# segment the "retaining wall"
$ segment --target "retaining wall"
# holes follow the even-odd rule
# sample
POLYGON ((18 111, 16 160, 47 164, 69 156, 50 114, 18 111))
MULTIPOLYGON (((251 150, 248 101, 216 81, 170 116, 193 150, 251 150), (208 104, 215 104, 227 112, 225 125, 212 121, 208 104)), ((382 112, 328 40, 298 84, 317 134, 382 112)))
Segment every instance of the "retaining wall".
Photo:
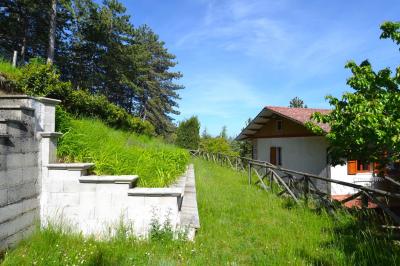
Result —
POLYGON ((57 138, 62 134, 55 132, 55 106, 60 101, 46 98, 36 98, 22 95, 0 96, 0 250, 14 245, 33 231, 36 224, 45 226, 50 222, 61 222, 86 235, 106 236, 122 222, 136 234, 140 236, 146 236, 153 223, 164 224, 167 220, 172 229, 188 228, 192 239, 195 231, 199 226, 195 192, 193 195, 194 175, 193 166, 189 167, 187 172, 172 186, 168 188, 139 188, 135 186, 139 177, 134 175, 130 176, 94 176, 88 175, 88 170, 94 164, 86 163, 65 164, 58 163, 56 158, 57 138), (182 205, 188 175, 191 183, 190 196, 185 204, 190 212, 186 212, 185 218, 181 220, 182 205))
MULTIPOLYGON (((41 210, 42 208, 42 222, 44 226, 49 222, 66 224, 76 230, 81 232, 85 235, 93 234, 99 237, 103 237, 113 233, 121 221, 138 236, 146 236, 153 221, 163 225, 167 219, 174 230, 180 225, 180 203, 183 196, 183 188, 134 188, 138 178, 136 175, 124 176, 86 176, 86 171, 93 164, 48 164, 49 173, 43 184, 41 210)), ((185 174, 182 178, 186 179, 185 174)))

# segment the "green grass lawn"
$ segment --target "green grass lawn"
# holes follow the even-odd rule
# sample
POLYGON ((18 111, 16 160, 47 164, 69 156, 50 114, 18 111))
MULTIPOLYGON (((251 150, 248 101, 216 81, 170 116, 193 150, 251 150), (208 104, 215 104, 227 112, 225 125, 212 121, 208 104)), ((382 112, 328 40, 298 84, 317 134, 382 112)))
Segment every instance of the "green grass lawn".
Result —
POLYGON ((5 255, 4 265, 156 265, 395 265, 400 263, 400 246, 394 242, 375 235, 375 231, 369 222, 361 222, 349 214, 339 213, 337 221, 323 212, 319 214, 303 206, 295 207, 287 201, 253 186, 247 186, 247 176, 202 160, 195 160, 197 192, 201 226, 194 243, 178 240, 172 240, 168 233, 153 235, 152 239, 145 241, 121 235, 107 241, 97 241, 92 238, 85 239, 79 235, 61 231, 53 228, 40 231, 5 255))

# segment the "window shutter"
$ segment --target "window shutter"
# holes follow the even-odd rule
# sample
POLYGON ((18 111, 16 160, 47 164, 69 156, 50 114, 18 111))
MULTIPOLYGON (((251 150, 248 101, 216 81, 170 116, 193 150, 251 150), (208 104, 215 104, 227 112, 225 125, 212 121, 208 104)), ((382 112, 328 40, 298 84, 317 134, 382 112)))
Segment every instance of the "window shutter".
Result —
POLYGON ((277 161, 276 163, 276 147, 270 147, 270 163, 274 165, 276 165, 277 161))
POLYGON ((373 165, 373 172, 378 175, 379 173, 380 164, 376 162, 374 162, 373 165))
POLYGON ((349 175, 355 175, 357 172, 357 161, 355 160, 351 160, 347 161, 348 176, 349 175))
POLYGON ((281 166, 282 164, 282 151, 281 147, 277 147, 276 149, 277 153, 277 165, 281 166))

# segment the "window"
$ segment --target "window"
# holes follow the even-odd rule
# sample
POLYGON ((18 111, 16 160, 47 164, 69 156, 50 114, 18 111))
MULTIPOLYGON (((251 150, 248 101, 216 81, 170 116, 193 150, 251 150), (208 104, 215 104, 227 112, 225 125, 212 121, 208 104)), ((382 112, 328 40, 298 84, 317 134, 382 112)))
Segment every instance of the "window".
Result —
POLYGON ((282 148, 280 147, 271 147, 270 150, 270 163, 272 164, 281 166, 282 164, 282 148))
POLYGON ((371 172, 371 164, 360 160, 349 160, 347 163, 348 170, 348 174, 350 175, 354 175, 358 173, 369 172, 371 172))
POLYGON ((370 164, 365 162, 359 161, 357 161, 357 172, 364 172, 368 171, 366 172, 370 171, 370 164))
POLYGON ((283 123, 282 120, 277 120, 276 123, 276 127, 277 131, 281 131, 283 127, 283 123))

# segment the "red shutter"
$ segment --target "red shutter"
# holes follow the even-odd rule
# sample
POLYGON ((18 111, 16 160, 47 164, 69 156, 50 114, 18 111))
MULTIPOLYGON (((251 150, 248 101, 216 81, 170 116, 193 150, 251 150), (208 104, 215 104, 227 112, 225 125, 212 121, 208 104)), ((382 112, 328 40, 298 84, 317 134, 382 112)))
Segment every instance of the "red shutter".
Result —
POLYGON ((276 163, 276 156, 277 158, 276 153, 276 147, 271 147, 270 150, 270 163, 276 165, 277 161, 276 163))
POLYGON ((348 176, 349 175, 355 175, 357 172, 357 161, 355 160, 351 160, 347 161, 348 176))

